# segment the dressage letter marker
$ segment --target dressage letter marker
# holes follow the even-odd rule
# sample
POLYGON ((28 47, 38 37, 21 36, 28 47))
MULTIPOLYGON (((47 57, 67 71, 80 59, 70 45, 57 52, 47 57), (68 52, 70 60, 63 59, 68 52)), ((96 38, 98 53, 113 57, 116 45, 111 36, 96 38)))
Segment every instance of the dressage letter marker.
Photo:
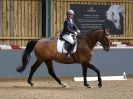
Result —
MULTIPOLYGON (((127 80, 127 77, 125 71, 122 76, 102 76, 101 79, 106 81, 109 80, 127 80)), ((96 77, 87 77, 87 81, 97 81, 99 79, 96 77)), ((74 81, 83 81, 83 77, 74 77, 74 81)))

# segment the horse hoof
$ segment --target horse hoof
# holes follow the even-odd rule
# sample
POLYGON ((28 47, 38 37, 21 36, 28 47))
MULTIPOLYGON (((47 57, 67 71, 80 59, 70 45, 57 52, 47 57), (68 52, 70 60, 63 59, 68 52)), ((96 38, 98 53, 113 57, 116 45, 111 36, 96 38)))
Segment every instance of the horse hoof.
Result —
POLYGON ((100 89, 102 87, 102 83, 99 83, 98 86, 100 89))
POLYGON ((61 83, 62 87, 67 88, 68 88, 68 85, 66 83, 62 82, 61 83))
POLYGON ((35 85, 31 82, 27 82, 32 86, 33 86, 35 85))
POLYGON ((85 86, 88 88, 94 88, 90 85, 85 86))
POLYGON ((32 83, 29 85, 34 86, 34 84, 32 83))

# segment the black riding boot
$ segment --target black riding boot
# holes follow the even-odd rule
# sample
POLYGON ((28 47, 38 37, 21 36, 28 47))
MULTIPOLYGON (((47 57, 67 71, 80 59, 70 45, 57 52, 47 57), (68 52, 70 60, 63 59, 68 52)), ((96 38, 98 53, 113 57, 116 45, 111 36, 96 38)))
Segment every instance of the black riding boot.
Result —
POLYGON ((70 44, 70 45, 67 52, 66 57, 67 58, 71 58, 71 54, 74 48, 74 45, 76 44, 70 44))
POLYGON ((66 57, 67 58, 71 58, 71 52, 67 52, 66 57))

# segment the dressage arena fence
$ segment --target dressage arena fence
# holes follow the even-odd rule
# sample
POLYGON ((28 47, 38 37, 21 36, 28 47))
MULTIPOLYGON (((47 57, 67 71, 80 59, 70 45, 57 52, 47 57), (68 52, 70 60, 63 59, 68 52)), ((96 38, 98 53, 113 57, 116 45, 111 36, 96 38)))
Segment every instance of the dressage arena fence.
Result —
POLYGON ((124 34, 122 35, 112 35, 112 41, 118 41, 129 42, 133 42, 133 12, 132 14, 133 8, 133 1, 131 0, 53 0, 53 4, 52 4, 53 6, 52 11, 53 9, 52 15, 52 19, 53 29, 52 34, 53 32, 53 36, 59 36, 60 32, 61 32, 63 27, 63 23, 66 18, 65 12, 69 9, 70 9, 70 5, 73 4, 87 4, 92 5, 90 4, 95 5, 123 5, 125 7, 124 16, 125 16, 124 19, 124 34))
MULTIPOLYGON (((42 35, 42 0, 0 0, 0 44, 9 45, 15 44, 21 46, 26 46, 26 45, 29 40, 36 39, 40 39, 42 35)), ((133 43, 133 12, 132 14, 133 8, 133 1, 131 0, 51 0, 51 27, 52 33, 51 31, 51 36, 58 37, 63 28, 63 23, 66 17, 65 12, 69 9, 71 4, 80 4, 107 5, 124 5, 125 7, 124 16, 124 34, 122 35, 112 35, 112 40, 115 41, 128 42, 133 43)))

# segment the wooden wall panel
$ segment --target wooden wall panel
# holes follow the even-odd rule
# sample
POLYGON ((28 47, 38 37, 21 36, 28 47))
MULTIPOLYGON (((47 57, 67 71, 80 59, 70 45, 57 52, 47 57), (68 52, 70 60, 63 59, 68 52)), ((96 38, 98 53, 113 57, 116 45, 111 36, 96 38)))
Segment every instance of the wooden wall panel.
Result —
POLYGON ((42 38, 41 37, 41 30, 42 32, 41 23, 42 18, 41 15, 42 15, 41 8, 41 0, 3 0, 1 1, 0 2, 0 14, 1 12, 0 20, 1 18, 0 27, 1 31, 0 32, 0 44, 7 44, 5 45, 17 44, 21 46, 25 46, 29 40, 36 39, 42 38))
POLYGON ((0 17, 1 15, 0 20, 0 36, 2 36, 2 1, 0 0, 0 17))
POLYGON ((28 16, 29 14, 29 19, 28 22, 29 23, 28 27, 29 25, 28 34, 29 37, 32 36, 32 1, 29 0, 28 4, 29 3, 28 7, 29 5, 28 14, 29 12, 28 16))
POLYGON ((35 36, 36 29, 35 26, 36 25, 35 22, 35 13, 36 5, 36 1, 32 1, 32 32, 31 36, 35 36))
POLYGON ((42 2, 39 2, 38 5, 38 27, 39 25, 38 32, 39 33, 38 36, 41 37, 42 35, 42 2))
POLYGON ((3 36, 6 36, 7 30, 7 12, 6 14, 7 8, 7 1, 5 0, 1 3, 3 4, 2 7, 2 30, 3 36))

